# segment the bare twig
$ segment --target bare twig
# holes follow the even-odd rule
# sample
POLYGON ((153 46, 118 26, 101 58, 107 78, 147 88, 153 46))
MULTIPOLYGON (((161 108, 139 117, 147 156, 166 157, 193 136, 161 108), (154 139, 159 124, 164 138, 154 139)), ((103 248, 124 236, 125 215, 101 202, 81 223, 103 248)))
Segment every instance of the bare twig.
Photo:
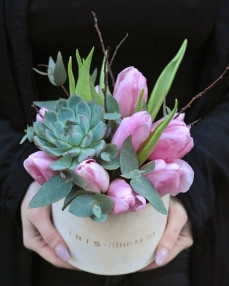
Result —
POLYGON ((65 89, 64 85, 61 85, 61 87, 67 96, 68 98, 70 96, 66 89, 65 89))
POLYGON ((36 110, 37 114, 38 114, 43 118, 45 117, 40 113, 39 109, 34 105, 36 104, 32 104, 31 107, 32 107, 36 110))
POLYGON ((103 40, 102 35, 99 29, 98 25, 98 21, 96 15, 94 11, 91 11, 92 14, 94 19, 95 25, 94 25, 98 34, 102 48, 102 49, 104 56, 106 59, 108 67, 108 69, 112 82, 113 87, 115 83, 113 74, 110 68, 110 66, 107 56, 106 51, 103 40))
POLYGON ((175 119, 182 113, 187 109, 191 107, 191 105, 195 100, 199 98, 204 94, 210 89, 214 87, 214 85, 220 81, 227 72, 229 70, 229 66, 227 66, 223 73, 211 84, 201 92, 192 98, 190 102, 178 112, 174 118, 175 119))
POLYGON ((119 48, 128 36, 128 32, 119 44, 118 47, 117 45, 114 53, 111 59, 110 64, 110 68, 114 60, 115 56, 116 55, 119 48))

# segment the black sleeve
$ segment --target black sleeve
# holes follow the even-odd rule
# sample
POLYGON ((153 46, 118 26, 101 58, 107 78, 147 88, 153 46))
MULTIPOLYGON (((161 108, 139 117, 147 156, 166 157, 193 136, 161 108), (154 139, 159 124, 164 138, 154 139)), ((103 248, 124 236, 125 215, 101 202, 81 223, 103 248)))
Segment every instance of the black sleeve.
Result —
POLYGON ((185 158, 194 170, 194 182, 190 189, 187 193, 178 195, 186 207, 189 217, 192 222, 194 237, 199 236, 203 230, 205 225, 213 210, 214 206, 215 196, 221 192, 225 192, 225 198, 229 198, 228 194, 229 178, 229 120, 229 91, 223 99, 222 102, 215 107, 212 112, 195 124, 191 132, 194 139, 194 147, 189 154, 185 158))
POLYGON ((28 173, 25 170, 23 166, 23 161, 32 153, 36 151, 36 147, 32 144, 27 141, 20 145, 19 143, 23 135, 24 134, 14 131, 9 122, 9 121, 0 119, 0 135, 1 133, 0 142, 0 187, 0 210, 6 212, 11 218, 15 218, 19 213, 20 204, 25 193, 29 185, 32 181, 32 179, 28 173))

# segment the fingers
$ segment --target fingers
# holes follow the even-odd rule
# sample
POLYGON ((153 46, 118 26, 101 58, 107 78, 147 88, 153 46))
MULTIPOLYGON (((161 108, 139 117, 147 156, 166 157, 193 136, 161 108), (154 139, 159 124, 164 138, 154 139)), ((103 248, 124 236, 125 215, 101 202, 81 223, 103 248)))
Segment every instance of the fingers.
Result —
POLYGON ((60 234, 56 230, 53 225, 51 219, 51 206, 43 207, 32 209, 28 209, 28 204, 31 199, 39 188, 41 186, 36 183, 32 183, 29 188, 21 206, 21 210, 23 230, 23 239, 25 247, 38 253, 42 257, 49 262, 58 267, 62 267, 72 269, 77 269, 66 262, 69 260, 69 255, 66 244, 60 234))
POLYGON ((176 198, 171 197, 170 202, 168 219, 166 228, 164 233, 157 247, 155 261, 142 270, 143 271, 156 268, 159 266, 165 265, 169 262, 175 257, 183 250, 191 246, 193 242, 191 227, 191 223, 188 221, 188 217, 185 209, 182 203, 176 198))

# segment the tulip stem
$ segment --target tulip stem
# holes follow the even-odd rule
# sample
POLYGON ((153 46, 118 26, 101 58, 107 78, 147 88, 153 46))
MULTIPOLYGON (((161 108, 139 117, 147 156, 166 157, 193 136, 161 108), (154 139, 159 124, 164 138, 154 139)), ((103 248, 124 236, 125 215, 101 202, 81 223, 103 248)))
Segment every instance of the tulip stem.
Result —
POLYGON ((192 103, 197 99, 207 92, 209 89, 213 88, 216 83, 222 79, 225 74, 226 74, 229 69, 229 66, 227 66, 223 73, 211 84, 201 92, 192 98, 190 102, 178 112, 174 118, 175 119, 182 113, 187 109, 190 108, 192 103))

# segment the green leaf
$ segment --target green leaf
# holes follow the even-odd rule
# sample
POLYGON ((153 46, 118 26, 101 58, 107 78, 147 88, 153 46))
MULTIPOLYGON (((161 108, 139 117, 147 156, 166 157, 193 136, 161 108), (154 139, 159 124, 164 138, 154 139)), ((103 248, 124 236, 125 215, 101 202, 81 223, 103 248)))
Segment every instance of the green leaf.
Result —
POLYGON ((62 56, 60 52, 58 52, 57 58, 54 70, 54 81, 57 86, 60 86, 64 84, 67 78, 67 76, 65 68, 63 62, 62 56))
POLYGON ((176 99, 174 108, 172 111, 155 129, 146 140, 143 144, 137 155, 138 157, 139 166, 141 166, 146 160, 152 152, 158 141, 162 133, 169 123, 173 118, 177 110, 178 104, 177 100, 176 99))
POLYGON ((94 215, 98 218, 102 217, 101 216, 101 208, 98 203, 94 201, 92 205, 92 210, 94 215))
POLYGON ((74 95, 75 91, 75 80, 72 69, 72 57, 69 58, 68 67, 68 72, 69 86, 70 96, 73 95, 74 95))
POLYGON ((93 142, 90 146, 90 148, 94 149, 95 151, 95 156, 99 156, 99 155, 104 148, 106 143, 105 142, 104 140, 100 140, 100 141, 93 142))
POLYGON ((104 115, 104 119, 107 120, 117 120, 121 118, 121 114, 117 113, 105 113, 104 115))
POLYGON ((72 160, 72 158, 68 157, 62 157, 50 165, 50 169, 52 169, 54 171, 61 171, 69 168, 71 164, 72 160))
POLYGON ((71 158, 75 157, 80 153, 81 149, 80 147, 74 147, 68 150, 64 153, 63 154, 64 157, 73 157, 71 158))
POLYGON ((79 217, 88 217, 92 215, 93 215, 92 206, 92 204, 94 200, 94 196, 90 194, 84 194, 76 197, 71 203, 69 208, 69 212, 79 217))
POLYGON ((118 157, 114 157, 116 158, 110 158, 110 161, 101 160, 100 163, 103 167, 104 169, 109 170, 115 170, 119 168, 120 166, 120 158, 118 157))
POLYGON ((128 173, 136 169, 138 169, 138 158, 136 153, 133 147, 132 142, 132 137, 131 135, 127 137, 123 144, 121 148, 120 155, 120 160, 121 170, 122 174, 128 173))
POLYGON ((116 145, 114 144, 107 144, 104 149, 105 152, 108 153, 111 158, 115 158, 118 154, 118 149, 116 145))
POLYGON ((112 95, 108 94, 106 97, 106 105, 108 113, 118 113, 119 115, 120 111, 119 105, 117 101, 112 95))
POLYGON ((178 52, 174 58, 172 60, 165 68, 159 77, 157 81, 149 98, 147 105, 147 110, 150 115, 151 113, 151 115, 153 122, 155 118, 171 86, 176 73, 181 62, 183 58, 187 45, 187 40, 184 40, 184 41, 178 52))
POLYGON ((97 69, 96 67, 91 75, 91 78, 94 85, 95 85, 96 80, 97 76, 97 69))
POLYGON ((59 149, 63 151, 67 151, 68 150, 73 147, 67 143, 62 141, 58 139, 56 139, 55 144, 58 148, 59 149))
POLYGON ((69 194, 65 197, 64 204, 62 208, 62 211, 76 198, 79 190, 83 190, 77 186, 73 186, 73 187, 69 194))
POLYGON ((143 102, 144 88, 140 91, 140 92, 136 105, 134 111, 134 113, 138 112, 143 110, 143 102))
POLYGON ((105 161, 110 162, 111 160, 110 155, 106 152, 102 152, 101 155, 101 159, 105 161))
POLYGON ((129 179, 136 178, 136 179, 140 177, 141 173, 141 171, 137 169, 135 170, 134 170, 128 173, 122 174, 121 176, 127 179, 129 179))
POLYGON ((90 71, 90 66, 94 49, 93 47, 87 58, 83 62, 82 59, 80 57, 78 50, 76 50, 76 56, 78 64, 78 78, 76 86, 75 93, 79 95, 86 101, 88 101, 92 99, 91 91, 90 86, 90 74, 89 69, 90 71))
POLYGON ((55 100, 51 100, 53 101, 35 101, 33 102, 36 106, 40 108, 43 107, 48 109, 49 110, 54 110, 54 107, 57 101, 55 100))
POLYGON ((94 215, 90 216, 91 219, 95 222, 102 222, 106 221, 107 217, 107 214, 101 214, 100 218, 99 218, 94 215))
POLYGON ((52 84, 56 86, 56 84, 54 80, 54 73, 55 65, 56 65, 52 57, 50 56, 49 58, 48 67, 47 71, 49 80, 51 83, 52 84))
POLYGON ((140 176, 140 177, 136 179, 132 179, 130 182, 131 187, 133 188, 135 192, 142 196, 146 198, 156 210, 162 214, 163 214, 167 215, 168 213, 164 205, 162 200, 157 192, 154 188, 150 181, 145 177, 141 175, 140 176))
POLYGON ((95 194, 94 197, 94 199, 101 208, 101 210, 103 214, 107 214, 110 213, 114 206, 114 202, 107 196, 103 194, 95 194))
POLYGON ((93 140, 93 132, 90 130, 84 137, 81 142, 80 145, 80 147, 84 147, 82 148, 88 147, 90 146, 93 140))
POLYGON ((92 76, 89 77, 89 81, 91 93, 92 100, 93 99, 97 102, 95 103, 102 105, 100 106, 104 106, 103 98, 101 98, 97 92, 96 92, 92 77, 92 76))
POLYGON ((155 161, 150 161, 152 162, 148 163, 141 168, 141 172, 145 175, 149 174, 154 170, 155 166, 155 161))
POLYGON ((72 109, 76 115, 76 107, 78 103, 82 101, 82 98, 80 96, 73 94, 75 95, 72 95, 68 98, 67 103, 67 107, 72 109))
POLYGON ((89 102, 87 102, 87 103, 91 109, 91 116, 90 125, 90 129, 94 128, 98 123, 99 121, 103 121, 104 109, 100 106, 95 104, 91 101, 89 102))
POLYGON ((37 193, 32 199, 29 204, 29 208, 33 208, 40 207, 52 204, 60 200, 69 194, 72 188, 72 184, 71 182, 64 179, 58 175, 57 175, 53 177, 43 185, 41 187, 38 191, 37 193))
POLYGON ((70 178, 73 182, 76 185, 83 189, 86 187, 86 183, 83 179, 82 177, 75 173, 71 170, 70 169, 66 169, 64 172, 65 175, 66 173, 66 176, 70 176, 70 178))

